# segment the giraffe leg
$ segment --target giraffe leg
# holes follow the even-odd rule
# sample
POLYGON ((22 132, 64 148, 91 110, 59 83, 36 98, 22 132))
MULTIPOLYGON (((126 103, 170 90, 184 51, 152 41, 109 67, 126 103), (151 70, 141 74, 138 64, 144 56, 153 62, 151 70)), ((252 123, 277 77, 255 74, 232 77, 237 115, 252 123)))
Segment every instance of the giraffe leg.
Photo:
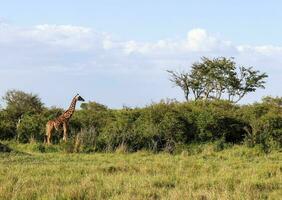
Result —
POLYGON ((52 142, 50 142, 52 134, 53 128, 54 128, 52 123, 50 122, 51 121, 47 122, 46 127, 46 131, 47 143, 48 145, 52 142))
POLYGON ((65 141, 66 143, 67 139, 67 134, 68 128, 68 124, 69 123, 65 122, 63 124, 63 132, 64 130, 63 141, 65 141))

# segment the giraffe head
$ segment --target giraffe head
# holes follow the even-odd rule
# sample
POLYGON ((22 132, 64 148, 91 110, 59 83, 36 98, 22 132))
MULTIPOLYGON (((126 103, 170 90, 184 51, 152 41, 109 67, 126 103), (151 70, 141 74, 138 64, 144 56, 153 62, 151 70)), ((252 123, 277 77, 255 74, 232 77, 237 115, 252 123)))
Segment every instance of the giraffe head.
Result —
POLYGON ((79 101, 85 101, 78 93, 76 96, 76 100, 79 101))

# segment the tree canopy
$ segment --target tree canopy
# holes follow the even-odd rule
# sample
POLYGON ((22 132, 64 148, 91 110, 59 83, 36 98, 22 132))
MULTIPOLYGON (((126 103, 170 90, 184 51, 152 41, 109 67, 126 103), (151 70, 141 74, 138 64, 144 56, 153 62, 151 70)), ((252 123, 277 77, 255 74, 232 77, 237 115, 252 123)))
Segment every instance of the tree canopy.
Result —
POLYGON ((222 57, 211 59, 205 57, 201 57, 201 62, 197 62, 192 64, 190 72, 179 72, 168 70, 168 72, 170 75, 170 81, 183 90, 187 102, 192 94, 195 100, 202 99, 226 99, 233 102, 238 102, 247 94, 255 91, 259 88, 264 88, 265 80, 268 76, 264 73, 260 73, 260 71, 252 69, 254 67, 245 67, 243 66, 237 67, 234 58, 228 58, 222 57))
POLYGON ((99 111, 103 111, 107 110, 107 106, 104 105, 93 101, 91 101, 87 103, 82 103, 80 107, 82 108, 80 109, 86 110, 99 111))
POLYGON ((30 93, 26 93, 22 91, 16 90, 10 90, 6 92, 7 93, 3 96, 3 100, 4 100, 6 104, 6 108, 5 110, 12 115, 17 119, 18 118, 22 115, 26 113, 38 113, 42 111, 43 109, 43 104, 38 96, 38 95, 30 93))

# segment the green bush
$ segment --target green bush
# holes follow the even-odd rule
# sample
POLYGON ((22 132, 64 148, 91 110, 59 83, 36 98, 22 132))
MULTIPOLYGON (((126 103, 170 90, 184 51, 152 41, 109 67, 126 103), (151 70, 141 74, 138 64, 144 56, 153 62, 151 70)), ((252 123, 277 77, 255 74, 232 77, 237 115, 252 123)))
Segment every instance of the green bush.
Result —
POLYGON ((245 138, 245 142, 248 146, 252 146, 259 145, 265 152, 269 152, 272 148, 282 148, 282 109, 280 105, 276 103, 276 99, 267 98, 267 101, 262 103, 257 103, 253 105, 243 106, 240 111, 241 115, 240 117, 249 125, 245 127, 246 133, 245 138))
POLYGON ((190 112, 185 110, 184 112, 191 114, 186 114, 186 116, 189 116, 190 127, 191 129, 191 125, 194 125, 193 130, 195 141, 206 142, 218 140, 223 140, 227 142, 234 143, 240 143, 244 139, 245 133, 244 127, 246 126, 246 123, 241 119, 236 116, 236 112, 238 112, 239 107, 227 101, 198 101, 188 104, 190 107, 190 112))
POLYGON ((94 127, 90 127, 89 129, 83 129, 76 135, 74 145, 74 152, 82 152, 86 153, 93 152, 97 150, 98 142, 97 140, 98 136, 96 131, 94 127))
POLYGON ((106 124, 99 136, 100 138, 101 136, 101 141, 103 141, 106 143, 101 146, 105 149, 103 150, 113 151, 121 145, 122 145, 126 144, 128 148, 132 151, 139 149, 138 147, 140 144, 140 138, 138 134, 134 131, 134 125, 140 114, 138 110, 131 110, 123 109, 125 110, 116 111, 113 120, 106 124))
POLYGON ((44 141, 45 129, 45 121, 42 115, 34 115, 28 116, 30 115, 25 115, 22 119, 17 129, 17 137, 18 141, 25 143, 32 141, 39 141, 43 142, 44 141))
MULTIPOLYGON (((68 152, 114 151, 119 150, 132 152, 144 149, 156 152, 161 151, 173 152, 178 151, 180 152, 179 148, 191 144, 207 143, 211 142, 215 144, 215 150, 219 151, 233 144, 237 144, 244 143, 251 147, 256 146, 260 146, 263 151, 268 152, 274 148, 278 149, 282 147, 282 115, 281 98, 277 99, 268 97, 264 99, 262 103, 256 103, 249 105, 236 105, 230 102, 226 101, 211 100, 207 101, 201 100, 181 103, 169 100, 151 104, 143 108, 137 108, 109 109, 101 104, 93 103, 84 105, 82 110, 77 110, 74 114, 70 121, 69 141, 60 145, 68 152)), ((45 125, 47 121, 60 115, 64 110, 57 108, 44 109, 41 113, 27 113, 23 115, 17 128, 13 117, 5 110, 0 111, 0 139, 5 140, 17 137, 18 141, 24 143, 32 141, 43 142, 45 134, 45 125)), ((62 138, 62 130, 61 133, 53 134, 52 139, 53 143, 59 143, 62 138)), ((38 151, 45 151, 43 147, 38 151)))
POLYGON ((2 140, 13 139, 16 135, 16 125, 15 123, 10 117, 6 111, 0 111, 0 140, 2 140))

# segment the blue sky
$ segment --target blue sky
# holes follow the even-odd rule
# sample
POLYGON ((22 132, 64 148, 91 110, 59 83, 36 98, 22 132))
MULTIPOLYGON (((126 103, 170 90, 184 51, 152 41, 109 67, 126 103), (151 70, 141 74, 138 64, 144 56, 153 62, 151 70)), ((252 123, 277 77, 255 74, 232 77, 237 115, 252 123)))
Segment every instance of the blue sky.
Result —
POLYGON ((270 44, 282 44, 280 38, 282 34, 282 28, 279 27, 279 23, 282 18, 282 11, 281 13, 282 2, 278 0, 262 1, 251 0, 247 1, 239 0, 230 0, 232 1, 220 0, 209 1, 203 0, 176 0, 172 1, 164 0, 144 0, 140 1, 124 0, 102 0, 104 1, 90 0, 77 1, 71 0, 54 0, 42 1, 30 0, 22 1, 10 0, 1 2, 0 10, 1 16, 14 24, 21 25, 35 25, 44 23, 53 24, 68 24, 91 27, 98 30, 112 33, 124 38, 131 38, 141 40, 155 40, 168 37, 180 37, 185 35, 188 30, 197 27, 203 28, 215 33, 223 34, 227 38, 235 42, 246 42, 252 44, 263 44, 266 42, 270 44))
POLYGON ((112 107, 131 106, 142 106, 164 98, 175 98, 181 101, 183 96, 180 90, 172 87, 165 72, 166 69, 188 69, 191 63, 199 60, 200 56, 234 56, 238 64, 253 66, 260 70, 269 74, 267 89, 250 95, 242 102, 246 103, 258 100, 263 96, 270 95, 282 95, 280 88, 280 79, 282 75, 282 29, 281 25, 282 15, 282 1, 277 1, 234 0, 230 1, 217 0, 213 1, 176 1, 145 0, 141 1, 117 0, 92 1, 88 0, 79 1, 61 0, 38 1, 32 0, 20 1, 10 0, 0 2, 0 73, 2 74, 0 82, 0 95, 4 94, 7 89, 15 88, 39 94, 42 99, 47 106, 53 105, 66 107, 73 94, 79 92, 88 100, 94 100, 112 107))

